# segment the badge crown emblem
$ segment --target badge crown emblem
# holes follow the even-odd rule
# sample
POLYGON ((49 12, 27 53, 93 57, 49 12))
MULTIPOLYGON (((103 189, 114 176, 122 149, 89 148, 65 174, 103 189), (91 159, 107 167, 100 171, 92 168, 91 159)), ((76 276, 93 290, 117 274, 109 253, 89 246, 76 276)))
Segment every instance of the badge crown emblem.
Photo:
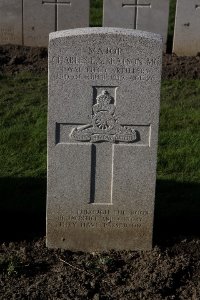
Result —
POLYGON ((70 135, 70 139, 71 138, 78 141, 103 142, 126 142, 128 143, 136 141, 137 137, 136 132, 133 128, 125 126, 120 125, 117 120, 115 113, 116 108, 114 104, 114 100, 107 90, 103 90, 99 96, 97 96, 96 101, 97 103, 93 105, 92 109, 91 124, 86 125, 78 127, 73 129, 70 135))

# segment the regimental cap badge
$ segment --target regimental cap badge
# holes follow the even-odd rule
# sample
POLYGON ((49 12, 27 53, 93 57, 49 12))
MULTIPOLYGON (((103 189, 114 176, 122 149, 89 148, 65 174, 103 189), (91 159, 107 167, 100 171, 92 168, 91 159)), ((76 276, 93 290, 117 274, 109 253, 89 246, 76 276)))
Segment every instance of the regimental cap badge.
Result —
POLYGON ((96 100, 96 104, 93 105, 92 110, 91 124, 86 125, 78 127, 73 129, 69 137, 77 141, 89 141, 94 143, 97 142, 123 142, 128 143, 135 142, 137 138, 136 131, 132 128, 120 125, 117 121, 115 114, 116 106, 112 103, 114 103, 114 99, 107 90, 103 90, 100 95, 97 96, 96 100))

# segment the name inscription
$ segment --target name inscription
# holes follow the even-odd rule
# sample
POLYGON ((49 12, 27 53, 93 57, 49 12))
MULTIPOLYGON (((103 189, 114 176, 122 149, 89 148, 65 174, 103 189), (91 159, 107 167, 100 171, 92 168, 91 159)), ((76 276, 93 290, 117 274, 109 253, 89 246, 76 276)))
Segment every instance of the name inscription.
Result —
POLYGON ((154 77, 154 66, 159 66, 161 63, 160 59, 153 58, 149 57, 135 57, 137 58, 130 57, 131 55, 127 54, 122 56, 124 50, 120 48, 90 48, 89 46, 87 55, 81 52, 80 51, 81 55, 57 55, 52 57, 51 62, 52 65, 55 70, 53 80, 100 80, 104 81, 111 80, 124 81, 122 80, 141 81, 149 81, 156 80, 156 77, 154 77))

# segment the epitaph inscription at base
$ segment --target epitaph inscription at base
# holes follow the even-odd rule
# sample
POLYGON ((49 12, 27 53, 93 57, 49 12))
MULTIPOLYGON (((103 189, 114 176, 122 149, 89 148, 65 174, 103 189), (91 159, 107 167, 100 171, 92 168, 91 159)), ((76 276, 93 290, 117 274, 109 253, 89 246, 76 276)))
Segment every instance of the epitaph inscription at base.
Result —
POLYGON ((22 0, 0 0, 0 44, 11 44, 22 45, 23 41, 23 36, 22 27, 23 23, 22 18, 22 0))
POLYGON ((61 248, 85 251, 99 251, 113 249, 122 249, 143 250, 152 248, 152 241, 154 206, 159 113, 162 45, 162 40, 159 35, 126 29, 108 28, 84 28, 50 34, 49 57, 48 160, 47 230, 47 246, 51 248, 61 248))

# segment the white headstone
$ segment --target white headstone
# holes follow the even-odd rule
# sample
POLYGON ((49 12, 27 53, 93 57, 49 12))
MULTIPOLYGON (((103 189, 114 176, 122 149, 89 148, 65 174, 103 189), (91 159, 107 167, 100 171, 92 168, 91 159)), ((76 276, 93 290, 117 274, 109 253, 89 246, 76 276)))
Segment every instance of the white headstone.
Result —
POLYGON ((87 27, 89 24, 90 0, 0 0, 0 44, 14 44, 30 46, 47 47, 48 43, 49 33, 59 30, 74 28, 87 27))
POLYGON ((129 28, 147 31, 161 34, 163 38, 164 44, 166 49, 167 34, 168 28, 169 4, 169 0, 104 0, 103 25, 106 27, 114 27, 129 28))
POLYGON ((47 243, 48 247, 87 251, 95 251, 113 249, 151 249, 152 243, 157 150, 161 73, 162 41, 160 35, 127 29, 107 28, 84 28, 54 33, 50 34, 49 57, 49 91, 48 124, 48 184, 47 207, 47 243))
POLYGON ((177 0, 176 16, 175 25, 174 37, 173 50, 174 53, 180 56, 196 56, 200 51, 200 0, 177 0))
POLYGON ((89 26, 89 0, 28 0, 24 0, 24 44, 30 46, 47 46, 49 33, 60 30, 74 28, 85 27, 89 26))
POLYGON ((0 0, 0 44, 15 44, 22 45, 22 0, 0 0))

